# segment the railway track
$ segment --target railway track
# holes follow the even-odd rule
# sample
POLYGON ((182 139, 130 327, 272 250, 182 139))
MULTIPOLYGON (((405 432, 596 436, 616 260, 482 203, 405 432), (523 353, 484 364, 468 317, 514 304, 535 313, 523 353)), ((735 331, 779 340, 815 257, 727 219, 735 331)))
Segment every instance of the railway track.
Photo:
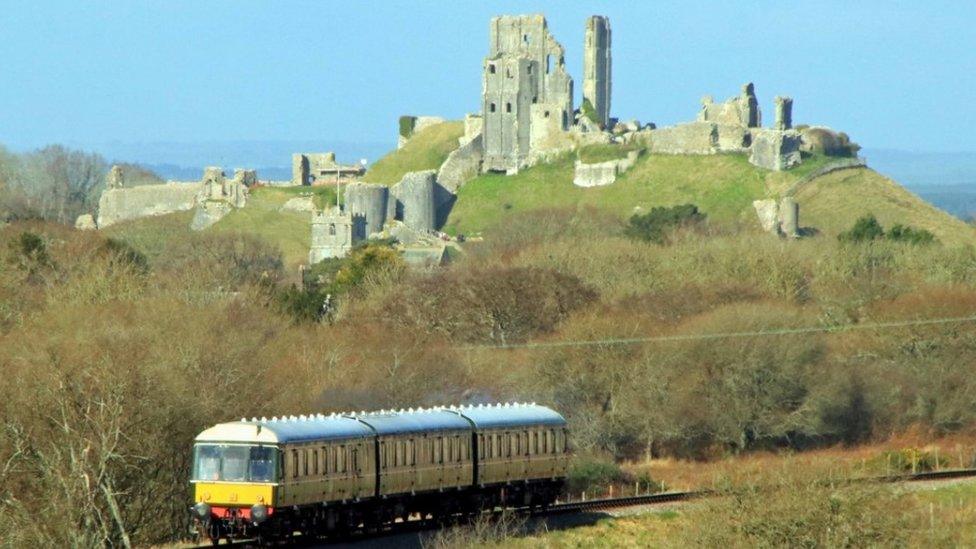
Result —
MULTIPOLYGON (((711 496, 715 493, 706 489, 698 491, 670 492, 652 494, 559 503, 543 509, 515 509, 514 511, 540 517, 577 513, 581 513, 665 503, 680 502, 711 496)), ((976 468, 968 468, 868 477, 850 480, 853 482, 900 483, 949 480, 976 477, 976 468)), ((398 523, 377 533, 376 536, 390 536, 425 531, 437 528, 436 522, 428 520, 416 520, 403 523, 398 523)), ((309 547, 328 544, 328 541, 303 539, 299 537, 294 539, 294 545, 309 547)), ((238 540, 230 544, 224 544, 221 546, 246 547, 253 547, 253 540, 238 540)), ((371 535, 361 534, 356 536, 337 541, 345 543, 370 539, 371 535)), ((212 546, 208 544, 199 546, 199 549, 212 546)))

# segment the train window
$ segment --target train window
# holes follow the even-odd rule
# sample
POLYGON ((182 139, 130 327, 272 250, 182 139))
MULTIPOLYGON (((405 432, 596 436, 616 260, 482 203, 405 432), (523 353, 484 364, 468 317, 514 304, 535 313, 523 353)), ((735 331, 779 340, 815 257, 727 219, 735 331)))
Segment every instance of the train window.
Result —
POLYGON ((338 472, 344 473, 347 472, 347 450, 345 445, 340 445, 338 455, 338 472))
POLYGON ((387 464, 388 456, 386 446, 386 442, 382 441, 380 444, 380 460, 382 469, 387 469, 387 464))
POLYGON ((319 475, 319 453, 318 449, 312 450, 312 454, 313 475, 319 475))
POLYGON ((415 443, 413 439, 408 439, 406 442, 407 465, 413 466, 416 465, 416 447, 415 443))
POLYGON ((291 452, 292 474, 293 478, 297 478, 298 474, 298 451, 293 449, 291 452))
POLYGON ((452 457, 454 462, 460 462, 460 440, 458 436, 454 436, 452 442, 452 457))
POLYGON ((545 437, 546 453, 553 453, 554 443, 553 438, 553 434, 552 430, 547 430, 545 433, 545 437))
POLYGON ((569 436, 568 429, 563 429, 562 431, 563 437, 562 435, 563 441, 563 453, 569 453, 571 449, 569 442, 569 436))
POLYGON ((360 469, 359 461, 358 456, 358 448, 353 447, 351 451, 351 460, 352 470, 358 473, 360 469))
POLYGON ((502 438, 497 434, 493 434, 492 439, 493 457, 502 457, 502 449, 501 444, 502 438))
POLYGON ((433 440, 433 463, 443 463, 441 456, 441 440, 442 439, 438 438, 433 440))
POLYGON ((309 450, 307 449, 302 452, 302 463, 303 461, 302 474, 304 476, 309 476, 309 450))
POLYGON ((478 444, 477 454, 479 459, 485 459, 485 438, 483 434, 479 434, 477 437, 477 446, 478 444))
POLYGON ((556 431, 556 453, 563 453, 565 450, 565 440, 562 432, 556 431))
POLYGON ((469 445, 466 439, 462 439, 462 442, 460 450, 461 452, 461 461, 465 461, 469 459, 469 445))

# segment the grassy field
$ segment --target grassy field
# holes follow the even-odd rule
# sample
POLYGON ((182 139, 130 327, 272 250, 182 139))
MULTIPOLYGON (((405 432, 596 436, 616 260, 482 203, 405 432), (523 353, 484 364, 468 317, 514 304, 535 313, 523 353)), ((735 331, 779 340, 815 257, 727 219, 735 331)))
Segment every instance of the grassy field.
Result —
POLYGON ((725 222, 751 220, 751 202, 766 194, 765 172, 750 165, 745 157, 740 155, 693 156, 671 155, 643 155, 632 169, 618 178, 616 183, 607 187, 582 188, 572 185, 574 156, 568 154, 550 163, 532 167, 514 176, 487 174, 477 177, 461 188, 457 203, 448 220, 446 231, 450 233, 468 233, 477 232, 513 213, 542 208, 575 206, 580 208, 592 206, 626 218, 640 209, 646 210, 654 206, 695 203, 712 218, 725 222))
POLYGON ((370 167, 364 179, 369 182, 375 183, 396 184, 407 172, 438 169, 450 153, 458 147, 458 140, 464 133, 463 121, 450 121, 426 128, 412 137, 403 148, 390 152, 370 167))

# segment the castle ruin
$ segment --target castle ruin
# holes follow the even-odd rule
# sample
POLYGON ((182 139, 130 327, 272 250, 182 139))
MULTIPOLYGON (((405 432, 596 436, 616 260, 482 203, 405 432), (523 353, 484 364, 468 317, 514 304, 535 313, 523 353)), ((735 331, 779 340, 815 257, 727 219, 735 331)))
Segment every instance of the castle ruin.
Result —
POLYGON ((497 16, 491 20, 489 53, 483 64, 482 114, 484 156, 482 170, 514 173, 527 164, 532 143, 543 143, 551 133, 568 130, 573 114, 573 81, 566 70, 564 49, 549 32, 545 18, 541 15, 497 16))
POLYGON ((299 185, 341 184, 356 180, 365 173, 365 166, 359 164, 343 165, 338 163, 334 151, 324 153, 295 153, 292 157, 292 185, 299 185))
POLYGON ((592 107, 595 120, 601 128, 608 128, 610 124, 611 70, 611 32, 609 18, 602 16, 592 16, 587 19, 584 43, 584 67, 583 96, 584 106, 592 107))

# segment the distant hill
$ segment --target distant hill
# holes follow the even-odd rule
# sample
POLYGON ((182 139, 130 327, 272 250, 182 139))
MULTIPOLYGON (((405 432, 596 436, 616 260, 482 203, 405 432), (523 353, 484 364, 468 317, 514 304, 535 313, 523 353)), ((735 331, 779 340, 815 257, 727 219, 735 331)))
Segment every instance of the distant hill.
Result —
POLYGON ((165 179, 184 180, 198 180, 205 166, 221 166, 230 174, 234 168, 257 168, 260 179, 291 179, 291 156, 297 152, 334 152, 342 163, 354 163, 364 158, 373 163, 391 148, 393 142, 354 142, 319 140, 263 140, 247 141, 236 141, 166 142, 130 143, 108 142, 93 146, 94 150, 113 163, 129 162, 149 168, 165 179))
POLYGON ((869 149, 863 152, 875 170, 890 177, 932 204, 962 219, 967 220, 976 217, 976 152, 956 152, 952 153, 922 152, 876 149, 869 149))

